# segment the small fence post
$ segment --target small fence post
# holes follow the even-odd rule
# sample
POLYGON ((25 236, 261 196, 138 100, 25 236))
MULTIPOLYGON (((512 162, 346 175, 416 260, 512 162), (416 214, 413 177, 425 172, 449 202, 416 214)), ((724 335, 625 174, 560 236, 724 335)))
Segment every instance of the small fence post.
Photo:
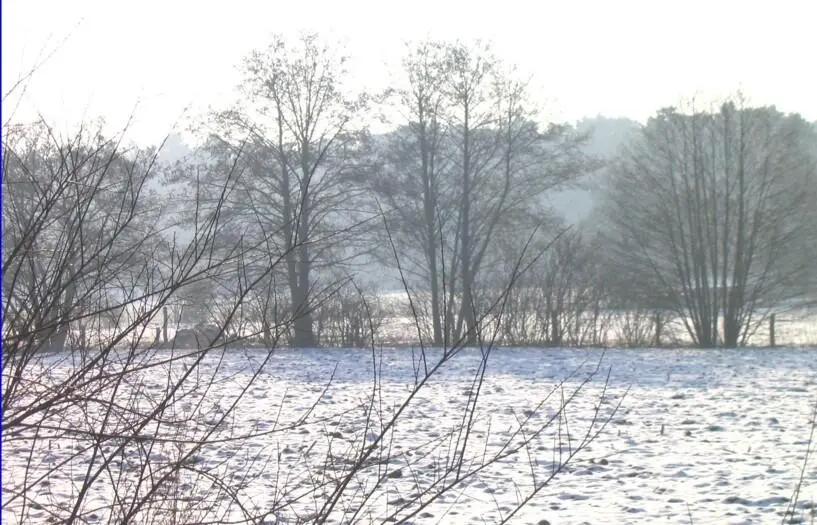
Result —
POLYGON ((775 331, 776 317, 774 313, 770 315, 769 322, 769 344, 771 348, 776 347, 776 340, 775 331))
POLYGON ((168 308, 166 304, 162 310, 163 319, 162 324, 162 339, 163 343, 168 344, 168 321, 169 323, 168 308))

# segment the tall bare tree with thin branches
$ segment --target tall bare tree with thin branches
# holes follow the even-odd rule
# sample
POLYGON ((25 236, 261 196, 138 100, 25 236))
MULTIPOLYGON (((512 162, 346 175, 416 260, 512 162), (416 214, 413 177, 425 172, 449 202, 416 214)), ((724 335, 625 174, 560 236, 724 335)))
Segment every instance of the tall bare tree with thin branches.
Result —
POLYGON ((245 79, 241 87, 246 97, 242 105, 215 115, 208 151, 210 155, 227 158, 241 146, 243 151, 241 186, 229 208, 244 220, 253 221, 254 228, 267 233, 286 254, 283 281, 287 283, 294 324, 291 342, 296 347, 316 347, 312 312, 321 298, 316 271, 331 258, 334 263, 355 255, 350 233, 363 219, 355 206, 356 184, 365 168, 357 164, 365 132, 360 115, 366 108, 366 97, 352 97, 344 87, 346 58, 314 34, 303 34, 296 43, 277 35, 267 48, 253 52, 244 61, 245 79))
POLYGON ((463 337, 471 344, 476 344, 475 320, 489 290, 490 268, 501 254, 496 239, 512 235, 521 246, 528 231, 553 222, 546 200, 548 190, 566 185, 591 170, 594 165, 581 152, 582 137, 567 126, 542 125, 528 85, 516 77, 512 69, 508 72, 487 46, 430 41, 411 48, 404 64, 408 87, 397 94, 406 121, 381 147, 383 166, 372 187, 387 210, 405 265, 404 270, 421 292, 418 306, 428 310, 431 342, 440 346, 463 337))

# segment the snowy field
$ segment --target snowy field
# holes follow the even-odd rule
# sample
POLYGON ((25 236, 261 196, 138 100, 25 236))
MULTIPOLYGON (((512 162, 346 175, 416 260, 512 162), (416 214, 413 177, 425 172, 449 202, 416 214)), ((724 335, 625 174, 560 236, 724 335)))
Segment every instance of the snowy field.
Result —
MULTIPOLYGON (((464 470, 477 465, 477 472, 444 496, 415 512, 410 523, 498 523, 537 486, 539 491, 509 522, 539 524, 680 523, 689 524, 781 523, 804 464, 817 394, 817 349, 734 350, 563 350, 497 349, 490 357, 463 454, 464 470), (544 487, 543 483, 586 434, 596 416, 595 426, 610 418, 599 436, 544 487), (522 440, 530 444, 483 467, 485 459, 522 440), (601 360, 601 372, 575 393, 601 360), (576 393, 572 401, 560 412, 561 401, 576 393), (604 387, 608 367, 611 371, 605 394, 604 387)), ((326 494, 349 470, 362 446, 377 444, 377 458, 349 480, 345 495, 330 514, 333 523, 401 522, 418 494, 430 494, 455 475, 445 468, 453 459, 465 407, 475 398, 474 376, 479 370, 480 350, 468 350, 455 357, 419 392, 381 441, 381 426, 412 391, 419 356, 406 348, 375 355, 364 350, 277 350, 231 412, 229 408, 265 354, 261 351, 232 351, 223 362, 214 356, 200 367, 200 376, 217 378, 208 388, 199 384, 179 393, 173 410, 178 422, 161 427, 162 436, 195 440, 207 435, 221 439, 195 450, 192 467, 165 489, 175 492, 177 522, 200 523, 208 512, 223 522, 240 517, 235 504, 211 499, 213 475, 241 490, 238 498, 246 509, 270 509, 274 501, 280 504, 264 523, 304 523, 320 509, 326 494)), ((3 433, 3 523, 49 523, 49 507, 71 502, 82 484, 89 459, 77 444, 57 435, 39 440, 32 457, 25 432, 12 436, 3 433), (28 515, 22 519, 8 499, 27 479, 28 515), (58 469, 45 480, 36 475, 56 465, 58 469)), ((87 523, 107 523, 113 484, 127 488, 127 475, 146 456, 158 477, 164 464, 186 451, 184 444, 147 438, 126 447, 112 461, 106 478, 95 483, 84 506, 87 523)), ((154 370, 133 388, 144 405, 167 384, 167 378, 186 371, 184 359, 161 372, 154 370)), ((817 459, 806 464, 797 514, 808 524, 813 500, 817 494, 817 459)), ((43 364, 55 378, 66 372, 70 366, 55 355, 43 364)), ((64 421, 94 422, 94 415, 64 410, 64 421)), ((103 448, 107 455, 116 444, 110 440, 103 448)))

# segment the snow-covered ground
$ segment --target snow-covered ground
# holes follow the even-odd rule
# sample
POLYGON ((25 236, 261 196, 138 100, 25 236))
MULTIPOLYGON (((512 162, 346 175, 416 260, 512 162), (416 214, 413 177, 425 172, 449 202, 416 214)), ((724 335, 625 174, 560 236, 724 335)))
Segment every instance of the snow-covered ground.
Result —
MULTIPOLYGON (((409 519, 413 523, 497 523, 552 472, 554 464, 571 452, 597 417, 613 417, 598 438, 579 454, 512 519, 511 523, 594 524, 625 523, 780 523, 805 462, 817 393, 817 349, 667 350, 583 350, 497 349, 491 354, 465 453, 466 465, 480 465, 506 444, 529 438, 531 445, 490 465, 409 519), (562 399, 570 396, 601 360, 602 368, 559 415, 562 399), (608 368, 611 372, 605 398, 600 401, 608 368), (523 423, 525 435, 515 433, 523 423)), ((175 404, 174 412, 187 423, 164 428, 166 435, 196 437, 209 432, 225 441, 208 444, 194 454, 196 470, 214 473, 240 490, 243 505, 267 510, 274 501, 290 500, 290 505, 275 512, 292 524, 315 513, 322 501, 321 491, 347 472, 356 451, 375 440, 383 422, 411 392, 418 360, 409 348, 376 353, 379 389, 373 390, 372 352, 363 350, 277 350, 226 420, 216 425, 265 353, 259 350, 231 352, 225 361, 210 360, 201 366, 201 375, 217 377, 210 389, 193 388, 175 404), (228 439, 240 432, 255 435, 238 441, 228 439)), ((335 523, 348 522, 356 509, 355 523, 379 522, 421 491, 440 485, 442 477, 458 436, 448 434, 462 422, 463 412, 474 392, 473 379, 480 366, 480 350, 466 350, 443 367, 406 408, 378 454, 389 462, 373 464, 352 479, 332 516, 335 523), (372 493, 364 504, 360 496, 372 493)), ((58 437, 42 441, 31 459, 26 440, 3 433, 3 523, 47 523, 49 505, 70 501, 83 482, 87 458, 58 437), (56 474, 26 490, 36 504, 24 521, 14 512, 9 489, 22 482, 27 462, 31 468, 28 478, 64 461, 56 474)), ((179 514, 201 512, 210 483, 200 476, 177 479, 179 514)), ((798 513, 809 521, 813 497, 817 496, 817 458, 806 465, 798 513)), ((157 442, 147 451, 157 471, 185 447, 157 442)), ((125 472, 146 452, 140 442, 112 461, 112 471, 125 472)), ((100 479, 88 498, 87 509, 110 503, 110 483, 100 479)), ((140 384, 141 391, 161 392, 168 378, 154 370, 140 384)), ((185 363, 178 362, 171 374, 182 373, 185 363)), ((105 512, 89 513, 102 524, 105 512)), ((221 517, 238 516, 235 507, 221 517)))

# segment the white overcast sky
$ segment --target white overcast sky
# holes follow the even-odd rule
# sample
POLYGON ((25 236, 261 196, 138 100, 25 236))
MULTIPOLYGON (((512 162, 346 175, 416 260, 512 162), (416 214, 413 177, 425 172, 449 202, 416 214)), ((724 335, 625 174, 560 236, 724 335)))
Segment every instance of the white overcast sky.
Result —
POLYGON ((105 116, 110 125, 122 125, 139 101, 132 138, 143 143, 158 143, 188 105, 196 112, 211 104, 224 105, 240 77, 235 66, 252 48, 265 45, 273 32, 317 31, 347 41, 347 52, 352 56, 356 84, 381 88, 387 81, 384 63, 398 64, 405 40, 430 37, 491 40, 498 55, 530 74, 555 117, 571 121, 598 114, 644 119, 660 107, 677 103, 682 97, 723 95, 741 88, 755 104, 770 104, 817 121, 817 0, 734 1, 730 0, 494 0, 490 1, 418 0, 395 2, 368 0, 232 0, 228 1, 148 0, 3 0, 2 71, 3 93, 37 62, 39 54, 60 48, 32 79, 22 101, 10 96, 3 104, 5 122, 13 109, 16 120, 39 113, 60 126, 87 117, 105 116))

